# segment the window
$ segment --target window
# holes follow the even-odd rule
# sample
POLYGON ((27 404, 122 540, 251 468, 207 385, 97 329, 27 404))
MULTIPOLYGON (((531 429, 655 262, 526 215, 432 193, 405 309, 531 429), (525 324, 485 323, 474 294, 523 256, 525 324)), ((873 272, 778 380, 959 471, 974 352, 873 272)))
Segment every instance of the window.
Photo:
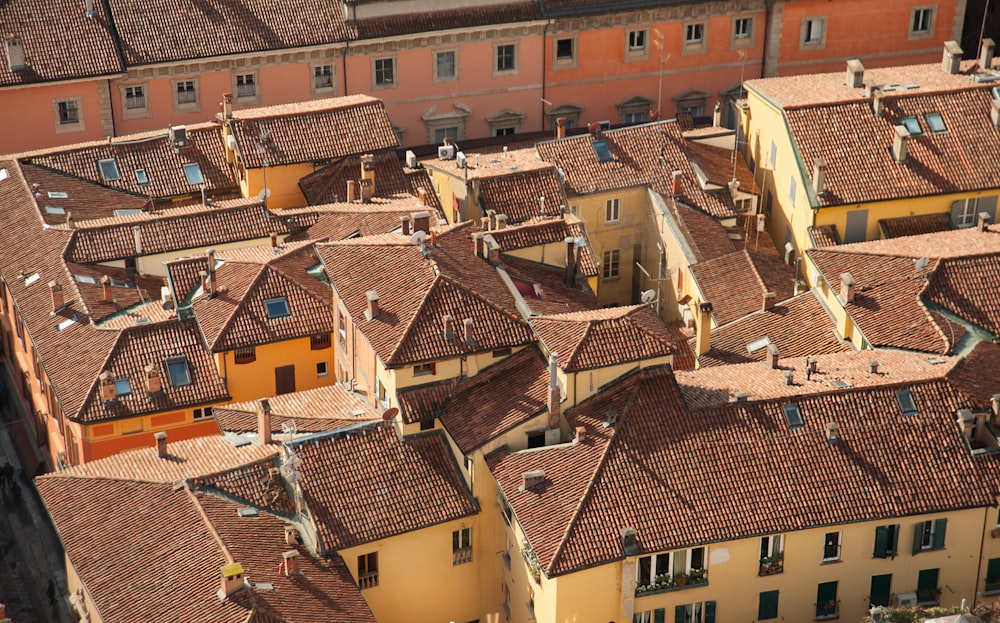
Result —
POLYGON ((930 520, 917 523, 914 528, 914 537, 912 553, 915 555, 923 551, 942 550, 945 546, 945 539, 947 519, 944 518, 936 520, 930 520))
POLYGON ((512 127, 497 127, 493 129, 493 136, 513 136, 516 132, 516 128, 512 127))
POLYGON ((644 123, 646 120, 646 112, 632 112, 628 113, 623 113, 622 118, 623 123, 630 124, 644 123))
POLYGON ((824 538, 823 555, 823 562, 837 561, 840 560, 841 538, 841 532, 835 532, 827 533, 824 538))
POLYGON ((331 336, 327 333, 310 336, 310 350, 320 350, 330 348, 331 344, 331 336))
POLYGON ((804 425, 803 419, 798 403, 790 403, 783 405, 783 407, 785 418, 789 428, 798 428, 804 425))
POLYGON ((333 81, 333 66, 328 64, 313 66, 313 89, 316 91, 325 91, 332 90, 334 86, 333 81))
POLYGON ((629 31, 627 37, 629 51, 640 51, 646 49, 646 31, 642 30, 638 30, 634 31, 629 31))
POLYGON ((434 362, 429 362, 431 363, 418 364, 413 367, 413 376, 435 375, 435 367, 436 367, 434 362))
POLYGON ((683 576, 684 585, 703 584, 708 583, 704 565, 705 559, 705 547, 697 547, 692 549, 667 552, 640 557, 637 561, 636 579, 637 583, 636 594, 641 594, 655 590, 672 588, 678 585, 678 576, 683 576))
POLYGON ((917 117, 915 116, 905 116, 900 119, 900 125, 903 125, 909 133, 910 136, 917 136, 923 134, 923 129, 917 117))
POLYGON ((761 620, 774 619, 778 617, 778 604, 779 590, 760 592, 759 597, 758 614, 756 619, 761 620))
POLYGON ((175 82, 176 104, 178 106, 188 105, 197 103, 197 92, 194 80, 180 80, 175 82))
POLYGON ((141 168, 134 171, 135 180, 137 185, 142 187, 150 185, 150 180, 146 170, 141 168))
POLYGON ((815 618, 820 619, 837 618, 839 611, 839 602, 837 598, 837 582, 827 582, 825 583, 820 583, 817 588, 816 613, 815 618))
MULTIPOLYGON (((715 623, 716 602, 711 601, 688 604, 675 606, 675 623, 715 623)), ((655 616, 654 623, 657 623, 655 616)), ((657 610, 654 614, 658 614, 657 610)))
POLYGON ((193 384, 186 356, 179 356, 177 357, 171 357, 166 359, 166 366, 172 387, 180 387, 193 384))
POLYGON ((197 408, 193 410, 193 419, 196 421, 212 419, 214 415, 213 407, 197 408))
POLYGON ((939 112, 932 112, 924 114, 924 119, 932 133, 941 133, 947 130, 942 114, 939 112))
POLYGON ((146 101, 144 89, 143 85, 137 85, 133 86, 125 86, 125 106, 126 110, 136 110, 145 109, 146 105, 146 101))
POLYGON ((435 426, 434 419, 426 419, 420 421, 420 430, 423 431, 429 430, 433 430, 435 426))
POLYGON ((910 38, 927 37, 931 35, 934 27, 934 7, 925 7, 912 8, 911 17, 910 38))
POLYGON ((594 151, 598 161, 602 163, 607 162, 614 161, 614 157, 611 153, 610 148, 606 140, 601 139, 591 141, 591 146, 594 151))
POLYGON ((443 144, 445 138, 447 138, 456 141, 460 139, 460 132, 458 126, 447 126, 433 129, 433 139, 432 144, 443 144))
POLYGON ((873 557, 878 558, 894 558, 897 553, 899 525, 894 524, 892 525, 875 527, 875 539, 873 557))
POLYGON ((464 528, 452 532, 453 565, 458 565, 468 563, 472 561, 471 528, 464 528))
POLYGON ((434 53, 435 80, 452 80, 457 78, 456 52, 453 50, 439 51, 434 53))
POLYGON ((485 119, 489 125, 492 136, 507 136, 516 134, 520 132, 522 122, 525 116, 524 114, 510 109, 503 109, 495 114, 489 116, 485 119))
POLYGON ((123 396, 128 395, 132 393, 132 388, 130 382, 128 378, 122 378, 115 380, 115 391, 117 396, 123 396))
POLYGON ((555 54, 554 63, 555 67, 576 67, 576 62, 577 42, 576 37, 563 37, 555 40, 554 53, 555 54))
POLYGON ((387 58, 379 58, 374 60, 374 83, 376 87, 387 87, 395 85, 395 57, 389 57, 387 58))
POLYGON ((809 17, 802 20, 801 41, 801 47, 806 48, 819 48, 824 46, 825 42, 825 37, 826 17, 809 17))
POLYGON ((197 185, 205 183, 199 163, 184 163, 182 166, 187 182, 192 185, 197 185))
POLYGON ((544 431, 528 432, 527 435, 527 448, 539 448, 545 446, 545 438, 544 431))
POLYGON ((919 411, 915 403, 915 401, 910 390, 902 389, 895 392, 896 399, 904 416, 909 417, 915 416, 919 414, 919 411))
MULTIPOLYGON (((492 351, 492 357, 495 358, 506 357, 511 354, 511 350, 512 349, 508 348, 501 349, 492 351)), ((1000 525, 1000 521, 998 521, 998 525, 1000 525)))
POLYGON ((752 36, 753 17, 740 17, 733 19, 733 39, 735 44, 741 42, 745 43, 751 40, 752 36))
POLYGON ((760 550, 760 568, 759 575, 773 575, 783 572, 783 540, 781 535, 774 535, 761 537, 760 550))
POLYGON ((939 569, 930 569, 920 570, 918 574, 917 597, 918 604, 925 605, 938 603, 940 594, 939 579, 939 569))
MULTIPOLYGON (((980 200, 975 198, 970 198, 953 202, 951 214, 953 225, 957 228, 971 227, 976 224, 977 217, 980 210, 980 200)), ((990 205, 993 205, 993 211, 995 214, 995 198, 989 198, 990 205)), ((986 200, 982 202, 986 205, 986 200)))
POLYGON ((278 298, 268 299, 264 301, 266 312, 268 319, 277 319, 291 316, 289 305, 286 297, 276 297, 278 298))
POLYGON ((606 201, 606 208, 605 223, 617 223, 620 219, 620 199, 614 198, 606 201))
POLYGON ((245 74, 236 74, 236 95, 238 99, 255 99, 257 96, 257 86, 256 75, 252 73, 245 74))
POLYGON ((869 602, 871 606, 889 606, 891 601, 891 590, 892 574, 890 574, 872 576, 870 585, 869 602))
POLYGON ((57 102, 58 117, 60 125, 70 125, 79 123, 79 102, 74 98, 73 99, 57 102))
POLYGON ((254 362, 256 360, 255 349, 254 345, 249 347, 236 349, 234 351, 234 359, 236 364, 246 364, 254 362))
POLYGON ((495 73, 511 73, 516 71, 516 44, 500 44, 495 46, 495 73))
POLYGON ((619 277, 619 272, 620 250, 615 249, 604 252, 602 271, 603 278, 610 279, 619 277))
POLYGON ((691 23, 686 25, 685 30, 685 44, 689 45, 694 44, 700 44, 703 40, 705 24, 703 23, 691 23))
POLYGON ((102 181, 116 181, 122 179, 115 159, 111 158, 109 159, 102 159, 97 162, 102 181))
POLYGON ((324 378, 328 376, 328 366, 327 362, 319 362, 316 364, 317 378, 324 378))
POLYGON ((378 586, 378 552, 374 552, 358 556, 358 588, 365 589, 378 586))

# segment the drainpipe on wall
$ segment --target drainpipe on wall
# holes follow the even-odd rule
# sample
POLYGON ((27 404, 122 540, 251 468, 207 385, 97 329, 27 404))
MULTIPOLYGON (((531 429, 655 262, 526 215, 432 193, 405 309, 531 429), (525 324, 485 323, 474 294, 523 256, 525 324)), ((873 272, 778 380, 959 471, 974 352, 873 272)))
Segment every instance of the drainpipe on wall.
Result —
POLYGON ((345 43, 342 59, 343 90, 342 96, 346 96, 350 94, 348 92, 347 75, 346 60, 350 43, 348 39, 345 43))
POLYGON ((547 47, 547 31, 550 24, 553 24, 551 19, 546 22, 543 28, 543 33, 542 42, 543 46, 542 63, 541 98, 541 110, 540 131, 544 131, 544 127, 546 115, 545 111, 546 101, 546 65, 548 57, 546 49, 547 47))

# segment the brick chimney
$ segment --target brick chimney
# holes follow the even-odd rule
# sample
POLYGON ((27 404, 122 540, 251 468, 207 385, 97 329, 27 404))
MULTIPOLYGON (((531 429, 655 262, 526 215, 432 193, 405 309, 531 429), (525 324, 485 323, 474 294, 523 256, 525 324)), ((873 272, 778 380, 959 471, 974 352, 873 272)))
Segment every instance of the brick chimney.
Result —
POLYGON ((232 101, 233 97, 231 93, 223 94, 223 100, 222 104, 223 114, 224 119, 231 119, 233 111, 232 106, 232 101))
POLYGON ((72 215, 72 211, 66 211, 66 220, 65 224, 68 229, 74 229, 76 225, 75 226, 75 221, 72 215))
POLYGON ((113 296, 111 286, 111 279, 108 275, 104 275, 100 280, 102 287, 102 301, 107 302, 113 301, 113 296))
POLYGON ((167 433, 162 431, 154 433, 154 437, 156 442, 157 453, 159 458, 168 458, 167 443, 167 433))
POLYGON ((49 282, 52 304, 52 309, 53 313, 60 311, 65 306, 64 297, 61 285, 55 280, 49 282))
POLYGON ((278 244, 278 235, 275 231, 270 234, 270 246, 273 248, 277 248, 278 244))
POLYGON ((484 246, 484 235, 481 231, 472 235, 472 237, 474 244, 474 255, 477 257, 485 257, 484 246))
POLYGON ((375 290, 366 292, 367 304, 367 308, 365 311, 366 320, 371 320, 378 317, 380 311, 379 304, 379 296, 375 290))
POLYGON ((851 59, 847 61, 846 85, 852 88, 862 88, 864 85, 864 67, 860 59, 851 59))
POLYGON ((428 205, 428 191, 424 188, 421 187, 417 189, 417 193, 418 199, 421 205, 428 205))
POLYGON ((474 320, 471 318, 466 318, 462 320, 463 326, 463 338, 467 345, 474 345, 476 341, 475 336, 474 320))
POLYGON ((284 525, 284 538, 286 545, 293 546, 299 542, 299 536, 298 529, 293 525, 284 525))
POLYGON ((902 125, 894 126, 894 131, 892 149, 892 155, 895 162, 902 163, 907 160, 907 145, 910 134, 908 130, 902 125))
POLYGON ((551 429, 559 428, 561 419, 561 392, 558 380, 558 353, 552 352, 549 358, 549 387, 547 404, 548 412, 548 427, 551 429))
POLYGON ((272 443, 272 431, 271 408, 268 398, 260 398, 258 402, 256 410, 257 416, 257 429, 258 437, 261 443, 266 445, 272 443))
POLYGON ((347 190, 346 199, 347 203, 354 203, 357 198, 357 182, 354 180, 347 180, 347 190))
POLYGON ((361 202, 366 204, 371 202, 374 195, 374 187, 372 179, 363 179, 358 181, 360 194, 361 202))
POLYGON ((825 161, 821 158, 817 158, 814 163, 813 176, 813 189, 816 195, 819 196, 825 192, 825 178, 826 166, 825 161))
POLYGON ((113 403, 117 400, 117 395, 114 376, 110 371, 104 371, 99 376, 99 381, 102 401, 105 405, 113 403))
POLYGON ((365 154, 360 157, 361 167, 361 177, 362 181, 366 186, 370 185, 370 191, 373 197, 376 192, 376 187, 375 183, 376 179, 376 174, 373 154, 365 154))
POLYGON ((772 309, 774 306, 776 298, 776 292, 765 292, 763 295, 763 301, 762 310, 765 311, 772 309))
POLYGON ((956 41, 946 41, 944 47, 942 61, 942 71, 951 74, 958 74, 960 67, 960 63, 964 52, 956 41))
POLYGON ((407 215, 400 216, 401 228, 401 233, 405 236, 409 236, 413 233, 411 229, 411 217, 407 215))
POLYGON ((995 43, 992 38, 985 38, 982 42, 980 51, 979 62, 980 68, 986 70, 991 69, 994 55, 995 43))
POLYGON ((300 575, 299 560, 299 552, 296 550, 289 550, 282 553, 282 563, 284 570, 284 576, 295 575, 300 575))
POLYGON ((245 588, 245 581, 243 575, 243 568, 241 563, 233 562, 221 567, 222 587, 219 592, 219 597, 225 599, 232 596, 245 588))
POLYGON ((711 345, 711 328, 713 307, 711 302, 703 302, 699 304, 699 310, 696 340, 696 354, 699 356, 709 352, 711 345))
POLYGON ((840 299, 841 297, 843 304, 853 303, 855 299, 855 281, 851 273, 846 272, 841 275, 840 299))
POLYGON ((839 439, 838 432, 838 428, 835 422, 828 422, 825 427, 826 431, 826 439, 828 444, 835 445, 838 443, 839 439))
POLYGON ((779 357, 779 350, 778 346, 772 343, 768 345, 767 350, 767 356, 766 363, 768 368, 773 369, 777 369, 778 365, 779 357))
POLYGON ((508 218, 506 214, 498 214, 496 217, 496 229, 501 230, 506 228, 508 218))
POLYGON ((566 129, 567 119, 564 117, 558 117, 556 120, 557 131, 556 135, 557 139, 561 139, 565 138, 566 134, 566 129))
POLYGON ((445 340, 455 339, 456 335, 454 328, 454 320, 451 315, 445 314, 442 318, 442 334, 445 340))
POLYGON ((414 231, 422 231, 426 233, 430 232, 430 211, 419 211, 412 214, 412 222, 414 231))
POLYGON ((876 360, 870 360, 868 363, 869 373, 873 375, 877 375, 878 373, 879 362, 876 360))
POLYGON ((161 373, 159 367, 154 362, 146 365, 144 369, 146 374, 147 391, 151 395, 155 395, 163 391, 161 373))
POLYGON ((208 278, 209 295, 214 297, 216 284, 215 253, 214 247, 206 250, 206 254, 208 278))
POLYGON ((672 173, 672 181, 671 194, 675 197, 680 195, 682 190, 682 182, 681 182, 683 174, 681 170, 674 170, 672 173))
POLYGON ((575 428, 575 435, 574 440, 579 443, 586 439, 586 428, 583 426, 579 426, 575 428))
POLYGON ((571 236, 565 237, 566 251, 565 272, 564 279, 567 287, 574 287, 575 283, 576 263, 576 251, 575 238, 571 236))
POLYGON ((989 213, 985 212, 979 212, 977 220, 977 227, 978 231, 983 232, 987 230, 991 223, 991 218, 989 213))
POLYGON ((788 369, 784 371, 784 382, 786 386, 790 386, 794 384, 794 369, 788 369))
POLYGON ((489 217, 489 221, 488 230, 492 231, 492 230, 496 229, 496 212, 493 210, 487 210, 487 216, 489 217))

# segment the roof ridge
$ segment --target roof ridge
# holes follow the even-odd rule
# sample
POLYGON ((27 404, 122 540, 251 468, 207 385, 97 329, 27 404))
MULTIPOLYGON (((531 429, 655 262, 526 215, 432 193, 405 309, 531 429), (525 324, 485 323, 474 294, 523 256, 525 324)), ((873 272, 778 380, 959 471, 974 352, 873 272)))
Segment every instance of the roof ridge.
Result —
POLYGON ((418 307, 410 317, 405 329, 397 341, 385 362, 387 365, 395 362, 396 358, 409 337, 415 329, 416 320, 428 304, 431 295, 435 290, 443 277, 439 270, 435 270, 435 274, 430 286, 425 292, 418 307))
POLYGON ((923 287, 917 292, 917 302, 930 323, 935 329, 945 344, 944 354, 949 353, 954 345, 947 335, 944 334, 944 330, 937 322, 931 313, 931 311, 925 302, 924 297, 931 286, 931 281, 943 261, 937 258, 934 263, 933 267, 925 277, 923 287))
MULTIPOLYGON (((250 282, 240 299, 239 303, 233 306, 225 321, 222 325, 215 338, 209 345, 209 349, 214 353, 215 345, 223 342, 223 337, 230 331, 238 310, 242 309, 243 303, 253 290, 259 285, 261 277, 268 265, 266 264, 260 264, 257 273, 250 282)), ((203 292, 201 300, 203 302, 211 301, 213 297, 205 297, 203 292)), ((197 311, 195 311, 195 317, 197 318, 197 311)))
POLYGON ((186 480, 183 485, 183 489, 198 513, 210 535, 219 547, 227 561, 228 564, 233 564, 235 560, 228 548, 223 541, 221 536, 204 509, 186 480))
POLYGON ((745 247, 742 251, 749 265, 751 270, 757 279, 758 284, 760 285, 763 292, 768 292, 768 288, 757 268, 753 257, 745 247))

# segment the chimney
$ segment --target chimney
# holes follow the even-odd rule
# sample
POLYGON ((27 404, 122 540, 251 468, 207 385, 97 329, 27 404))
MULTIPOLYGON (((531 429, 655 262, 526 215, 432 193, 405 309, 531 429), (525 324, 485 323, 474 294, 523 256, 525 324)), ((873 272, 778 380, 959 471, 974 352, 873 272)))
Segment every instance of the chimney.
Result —
POLYGON ((65 224, 68 229, 75 229, 75 221, 72 215, 72 211, 66 211, 66 220, 65 224))
POLYGON ((111 302, 113 298, 111 287, 111 279, 108 275, 104 275, 100 280, 102 287, 102 301, 107 302, 111 302))
POLYGON ((373 154, 365 154, 360 157, 361 167, 361 178, 363 183, 370 184, 370 193, 374 196, 376 189, 375 183, 376 179, 376 174, 373 154))
POLYGON ((569 236, 565 237, 566 251, 565 271, 564 280, 567 287, 574 287, 575 283, 576 263, 575 255, 576 251, 575 237, 569 236))
POLYGON ((245 588, 245 584, 243 576, 243 569, 241 563, 233 562, 221 567, 222 583, 222 587, 218 594, 221 599, 225 599, 232 596, 245 588))
POLYGON ((807 371, 812 374, 817 372, 818 363, 818 359, 815 357, 808 357, 806 361, 807 367, 807 371))
POLYGON ((223 101, 222 105, 223 111, 223 115, 224 119, 232 119, 232 101, 233 97, 231 93, 223 94, 223 101))
POLYGON ((474 234, 473 233, 472 237, 474 244, 474 255, 477 257, 485 257, 484 248, 484 235, 482 232, 478 232, 474 234))
POLYGON ((162 379, 159 367, 154 362, 146 365, 144 369, 146 374, 147 390, 148 394, 154 395, 162 392, 162 379))
POLYGON ((489 223, 488 230, 492 231, 492 230, 496 229, 496 212, 493 210, 488 210, 487 215, 489 218, 489 223))
POLYGON ((765 292, 763 295, 763 303, 762 310, 765 311, 772 309, 774 306, 776 298, 776 292, 765 292))
POLYGON ((298 531, 296 527, 292 525, 285 525, 284 530, 284 538, 286 545, 293 546, 299 542, 299 536, 298 531))
MULTIPOLYGON (((995 128, 1000 128, 1000 99, 992 99, 991 102, 991 110, 990 115, 992 123, 995 128)), ((67 218, 67 224, 69 224, 69 215, 67 218)))
POLYGON ((417 193, 418 199, 421 205, 428 205, 428 191, 423 187, 417 189, 417 193))
POLYGON ((548 427, 551 429, 559 428, 561 417, 561 391, 559 385, 557 372, 558 366, 558 353, 552 352, 549 358, 549 389, 547 406, 548 408, 548 427))
POLYGON ((870 360, 868 363, 869 373, 873 375, 878 375, 878 370, 879 362, 876 360, 870 360))
POLYGON ((817 158, 814 163, 813 176, 813 190, 817 196, 821 196, 825 191, 825 176, 826 166, 825 161, 821 158, 817 158))
POLYGON ((411 217, 407 215, 400 216, 401 226, 401 231, 402 235, 407 236, 412 235, 411 224, 411 217))
POLYGON ((454 318, 450 315, 446 314, 442 317, 443 333, 443 337, 447 340, 454 339, 456 335, 454 328, 454 318))
POLYGON ((278 244, 278 235, 275 231, 270 234, 270 246, 273 248, 277 248, 278 244))
POLYGON ((272 430, 271 407, 267 398, 262 398, 258 400, 257 410, 257 431, 260 442, 265 445, 272 443, 272 430))
POLYGON ((380 311, 379 306, 379 296, 375 290, 366 291, 367 304, 367 308, 365 312, 366 319, 369 321, 377 317, 380 311))
POLYGON ((472 318, 466 318, 462 320, 463 326, 463 337, 467 345, 474 345, 476 341, 475 339, 474 322, 472 318))
POLYGON ((710 350, 711 344, 711 328, 713 307, 711 302, 703 302, 699 304, 699 314, 696 339, 696 351, 698 356, 705 354, 710 350))
POLYGON ((484 231, 489 231, 490 227, 490 217, 486 216, 482 216, 480 220, 481 224, 481 229, 484 231))
POLYGON ((544 216, 548 215, 546 214, 545 205, 545 197, 543 196, 539 196, 540 216, 544 217, 544 216))
POLYGON ((909 131, 902 125, 894 126, 895 131, 893 139, 892 152, 893 158, 895 162, 900 163, 905 162, 907 158, 907 144, 909 136, 909 131))
POLYGON ((412 224, 414 231, 422 231, 426 233, 430 232, 430 211, 419 211, 412 213, 412 224))
POLYGON ((209 279, 207 270, 200 270, 199 273, 201 280, 201 286, 203 293, 207 295, 209 292, 209 279))
POLYGON ((840 275, 841 280, 840 297, 844 304, 855 302, 855 281, 853 277, 848 271, 840 275))
POLYGON ((794 384, 794 369, 788 369, 784 371, 784 382, 786 386, 790 386, 794 384))
POLYGON ((141 227, 137 225, 133 226, 134 249, 137 256, 139 256, 143 254, 142 244, 141 227))
POLYGON ((52 302, 52 312, 54 313, 60 311, 65 306, 64 297, 61 285, 56 281, 52 281, 48 284, 50 289, 52 302))
POLYGON ((211 293, 214 295, 215 283, 215 250, 211 248, 206 250, 207 268, 209 280, 209 285, 212 291, 211 293))
POLYGON ((544 470, 533 470, 529 471, 522 472, 522 485, 519 490, 522 492, 533 488, 543 483, 546 476, 544 470))
POLYGON ((772 343, 768 345, 767 350, 767 355, 766 364, 768 368, 773 369, 777 369, 779 360, 779 349, 777 345, 772 343))
POLYGON ((366 204, 371 202, 374 195, 374 181, 371 179, 361 179, 358 183, 361 202, 366 204))
POLYGON ((681 181, 683 175, 682 171, 678 170, 674 170, 672 173, 672 181, 671 194, 675 197, 680 196, 682 188, 681 181))
POLYGON ((9 34, 6 38, 6 48, 8 64, 8 68, 12 72, 28 69, 23 43, 20 38, 9 34))
POLYGON ((716 102, 713 111, 713 127, 721 127, 721 104, 718 102, 716 102))
POLYGON ((1000 417, 1000 394, 993 394, 991 397, 991 408, 994 418, 1000 417))
POLYGON ((982 42, 980 51, 979 64, 981 69, 988 70, 992 68, 995 44, 994 40, 990 38, 985 38, 982 42))
POLYGON ((835 445, 839 442, 838 432, 838 428, 835 422, 828 422, 825 427, 826 431, 826 439, 828 444, 835 445))
POLYGON ((978 231, 982 232, 986 232, 991 223, 991 218, 989 213, 985 212, 978 212, 977 227, 978 231))
POLYGON ((162 431, 154 433, 154 437, 156 442, 157 453, 159 458, 168 458, 167 443, 167 433, 162 431))
POLYGON ((566 129, 567 119, 564 117, 559 117, 556 119, 557 129, 557 139, 561 139, 565 138, 566 134, 566 129))
POLYGON ((575 428, 575 436, 574 438, 577 443, 584 441, 586 438, 586 428, 583 426, 579 426, 575 428))
POLYGON ((506 214, 498 214, 496 217, 496 229, 501 230, 506 228, 508 218, 506 214))
POLYGON ((107 405, 116 401, 117 397, 114 375, 109 371, 104 371, 99 377, 101 395, 103 404, 107 405))
POLYGON ((495 244, 489 245, 489 261, 491 265, 495 266, 500 263, 500 250, 499 245, 495 244))
POLYGON ((738 403, 747 403, 750 395, 749 392, 742 391, 733 393, 733 402, 738 403))
POLYGON ((956 41, 945 41, 942 62, 942 71, 949 74, 956 74, 959 72, 961 59, 964 52, 956 41))
POLYGON ((284 570, 284 576, 295 575, 300 575, 299 564, 299 552, 296 550, 289 550, 282 553, 282 563, 284 570))
POLYGON ((357 195, 357 182, 354 180, 347 180, 347 191, 346 200, 348 203, 352 203, 356 201, 357 195))
POLYGON ((881 89, 874 89, 872 96, 872 106, 873 112, 876 117, 882 117, 884 107, 883 100, 884 96, 881 89))
POLYGON ((862 88, 864 85, 864 68, 860 59, 851 59, 847 61, 846 85, 852 88, 862 88))
POLYGON ((956 421, 964 437, 969 441, 973 441, 973 432, 976 418, 970 409, 965 408, 957 410, 956 421))

